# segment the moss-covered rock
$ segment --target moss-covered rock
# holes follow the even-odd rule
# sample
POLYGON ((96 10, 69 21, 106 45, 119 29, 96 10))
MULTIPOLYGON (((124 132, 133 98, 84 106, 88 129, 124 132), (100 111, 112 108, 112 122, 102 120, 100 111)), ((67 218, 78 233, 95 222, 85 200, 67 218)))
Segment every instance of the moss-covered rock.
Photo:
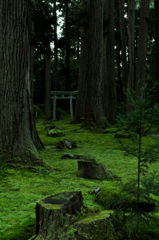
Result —
POLYGON ((120 195, 120 188, 114 184, 108 184, 104 186, 103 186, 100 191, 98 197, 98 201, 101 205, 106 206, 110 200, 114 201, 118 199, 119 199, 120 195))
POLYGON ((59 129, 61 128, 55 125, 49 125, 44 128, 47 130, 55 129, 59 129))
POLYGON ((104 131, 104 133, 114 133, 118 132, 118 129, 116 128, 106 128, 104 131))
POLYGON ((47 136, 52 137, 60 137, 65 136, 65 132, 64 134, 61 130, 57 129, 53 129, 47 132, 47 136))
POLYGON ((123 131, 116 132, 116 135, 115 133, 114 138, 128 138, 132 137, 132 134, 128 132, 123 130, 123 131))
POLYGON ((77 143, 74 141, 65 140, 63 141, 58 141, 57 143, 57 147, 58 149, 69 148, 67 149, 77 148, 77 143))

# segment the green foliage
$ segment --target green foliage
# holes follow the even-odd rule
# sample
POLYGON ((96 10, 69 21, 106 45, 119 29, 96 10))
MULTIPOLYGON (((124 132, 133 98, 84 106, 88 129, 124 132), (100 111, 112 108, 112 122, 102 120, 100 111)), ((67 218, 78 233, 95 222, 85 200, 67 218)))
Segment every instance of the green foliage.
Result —
POLYGON ((37 113, 37 118, 39 119, 43 119, 44 117, 44 112, 38 107, 40 106, 34 105, 34 117, 36 117, 36 111, 37 113))
POLYGON ((34 235, 27 240, 31 240, 35 239, 36 235, 34 235))
POLYGON ((48 5, 45 1, 38 0, 33 3, 32 1, 32 20, 34 23, 34 35, 32 40, 34 41, 34 45, 39 48, 40 51, 44 53, 46 45, 46 44, 52 40, 53 40, 53 30, 54 18, 52 15, 52 10, 49 4, 48 5))
POLYGON ((154 143, 153 140, 150 145, 145 147, 143 144, 144 137, 148 135, 153 125, 158 124, 159 114, 159 110, 158 105, 151 107, 151 101, 152 97, 151 93, 153 89, 148 89, 146 84, 145 86, 141 87, 139 93, 137 93, 131 89, 128 89, 126 93, 130 100, 130 103, 132 107, 132 111, 118 115, 118 124, 119 128, 123 128, 129 133, 130 137, 129 144, 125 144, 125 142, 119 138, 118 139, 121 145, 122 150, 125 152, 125 156, 134 156, 137 160, 137 172, 135 180, 124 183, 121 184, 121 195, 119 199, 115 202, 116 208, 115 214, 119 216, 120 215, 122 223, 127 225, 130 231, 129 236, 130 234, 131 239, 136 239, 139 228, 140 222, 152 220, 152 214, 158 205, 158 201, 156 201, 154 197, 159 195, 159 189, 158 185, 159 179, 159 175, 155 173, 149 173, 149 168, 150 164, 155 163, 159 160, 159 142, 154 143))

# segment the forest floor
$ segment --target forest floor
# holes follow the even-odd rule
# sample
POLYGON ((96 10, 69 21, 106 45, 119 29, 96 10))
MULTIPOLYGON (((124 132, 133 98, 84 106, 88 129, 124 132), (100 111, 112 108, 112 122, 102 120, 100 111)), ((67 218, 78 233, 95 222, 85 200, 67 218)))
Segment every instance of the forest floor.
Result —
MULTIPOLYGON (((67 153, 91 156, 95 157, 97 163, 101 163, 105 164, 106 168, 121 178, 125 182, 137 177, 137 159, 124 156, 120 148, 120 145, 116 138, 114 138, 114 133, 109 133, 105 134, 101 133, 96 133, 85 129, 81 129, 81 124, 70 124, 69 119, 65 119, 54 122, 66 135, 62 137, 51 137, 47 136, 47 130, 45 130, 46 125, 37 125, 37 129, 40 137, 45 146, 44 150, 40 151, 40 154, 44 161, 52 167, 53 171, 51 172, 40 169, 36 171, 30 171, 14 169, 0 169, 0 240, 29 240, 35 233, 35 206, 37 201, 41 198, 49 194, 54 194, 65 191, 82 191, 84 202, 90 209, 97 209, 102 210, 102 206, 98 205, 95 201, 95 197, 89 194, 93 189, 102 186, 110 186, 111 181, 101 180, 93 180, 81 178, 77 176, 78 168, 77 160, 73 159, 63 159, 61 158, 64 153, 67 153), (65 139, 77 142, 77 148, 60 150, 55 148, 57 142, 65 139)), ((150 226, 143 230, 145 231, 143 240, 158 239, 159 231, 152 223, 150 226)), ((151 136, 144 139, 146 145, 153 140, 151 136)), ((159 163, 157 163, 150 168, 150 172, 154 169, 159 169, 159 163)))

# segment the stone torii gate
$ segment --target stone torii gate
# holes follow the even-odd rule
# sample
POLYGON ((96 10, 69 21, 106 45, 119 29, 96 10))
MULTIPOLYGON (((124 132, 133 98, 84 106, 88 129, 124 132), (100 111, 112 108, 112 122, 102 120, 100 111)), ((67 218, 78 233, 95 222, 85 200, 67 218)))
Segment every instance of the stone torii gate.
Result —
POLYGON ((73 108, 72 99, 76 99, 76 97, 77 91, 51 91, 51 99, 53 99, 53 120, 56 120, 56 99, 69 99, 70 101, 70 114, 72 120, 73 118, 73 108))

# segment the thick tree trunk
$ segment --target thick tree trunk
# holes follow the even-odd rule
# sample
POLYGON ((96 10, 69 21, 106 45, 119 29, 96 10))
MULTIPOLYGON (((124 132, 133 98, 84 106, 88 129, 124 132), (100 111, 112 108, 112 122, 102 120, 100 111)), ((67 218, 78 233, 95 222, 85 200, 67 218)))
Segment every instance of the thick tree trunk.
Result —
POLYGON ((81 40, 81 51, 79 65, 79 70, 78 85, 78 89, 76 102, 76 106, 75 115, 73 121, 73 123, 77 123, 80 122, 80 118, 84 117, 85 100, 86 86, 86 75, 87 71, 88 53, 88 39, 87 41, 88 35, 88 25, 87 20, 88 22, 88 16, 89 0, 82 0, 82 6, 83 16, 82 21, 81 40))
POLYGON ((103 99, 103 107, 105 102, 106 102, 106 107, 104 107, 104 111, 109 122, 113 124, 116 113, 116 87, 114 69, 115 65, 114 64, 114 0, 104 0, 106 15, 107 26, 106 27, 106 51, 103 53, 106 54, 106 64, 107 65, 103 64, 103 68, 106 68, 106 76, 103 76, 103 81, 106 81, 106 89, 102 88, 103 90, 103 95, 102 93, 103 99))
MULTIPOLYGON (((134 79, 134 75, 135 67, 134 69, 135 63, 135 57, 134 53, 135 49, 135 0, 129 0, 128 7, 128 75, 127 88, 135 89, 134 88, 134 83, 135 85, 134 79)), ((130 106, 128 98, 127 99, 127 108, 129 112, 131 110, 131 106, 130 106)))
MULTIPOLYGON (((154 0, 155 10, 155 47, 156 45, 155 50, 155 55, 154 72, 154 80, 155 82, 159 81, 159 0, 154 0)), ((156 91, 155 102, 159 103, 159 83, 156 87, 156 91)))
POLYGON ((102 82, 103 48, 103 1, 101 0, 91 0, 90 2, 89 25, 89 37, 88 60, 88 73, 87 82, 86 97, 85 112, 84 121, 82 126, 106 127, 107 124, 102 105, 102 91, 101 86, 102 82))
POLYGON ((65 43, 66 41, 65 50, 65 91, 69 91, 71 90, 70 83, 70 64, 69 60, 70 50, 69 35, 69 24, 68 19, 69 21, 68 17, 69 13, 68 8, 69 0, 65 0, 65 43))
POLYGON ((48 51, 46 51, 44 55, 45 61, 45 121, 50 121, 52 120, 51 111, 51 66, 50 51, 49 53, 50 48, 50 44, 49 43, 47 47, 48 51))
POLYGON ((30 44, 31 40, 31 12, 30 5, 31 1, 19 0, 14 1, 2 0, 0 3, 0 155, 8 155, 5 160, 20 159, 30 164, 35 160, 36 164, 43 163, 37 151, 36 147, 41 149, 42 145, 39 139, 35 126, 33 116, 33 111, 31 85, 31 48, 30 44))
POLYGON ((146 63, 147 45, 148 30, 149 12, 149 0, 141 0, 140 18, 139 27, 139 34, 138 45, 137 56, 136 75, 136 90, 138 91, 141 86, 145 83, 146 71, 146 63), (140 85, 138 87, 138 81, 140 81, 140 85))
POLYGON ((53 86, 55 92, 57 90, 58 76, 58 54, 57 39, 57 13, 56 0, 53 0, 54 6, 53 10, 54 20, 54 67, 53 82, 53 86))
MULTIPOLYGON (((124 11, 124 7, 125 1, 123 0, 119 0, 120 14, 120 29, 121 41, 121 45, 122 61, 122 84, 125 89, 127 85, 127 70, 126 53, 126 42, 125 25, 124 11)), ((126 97, 124 93, 123 98, 124 102, 126 102, 126 97)))
MULTIPOLYGON (((45 62, 45 121, 50 121, 52 120, 51 109, 51 61, 50 54, 51 56, 50 42, 49 35, 48 37, 49 33, 47 31, 46 33, 46 39, 47 37, 46 43, 44 56, 45 62)), ((46 4, 50 5, 49 4, 49 0, 45 0, 46 4)))

